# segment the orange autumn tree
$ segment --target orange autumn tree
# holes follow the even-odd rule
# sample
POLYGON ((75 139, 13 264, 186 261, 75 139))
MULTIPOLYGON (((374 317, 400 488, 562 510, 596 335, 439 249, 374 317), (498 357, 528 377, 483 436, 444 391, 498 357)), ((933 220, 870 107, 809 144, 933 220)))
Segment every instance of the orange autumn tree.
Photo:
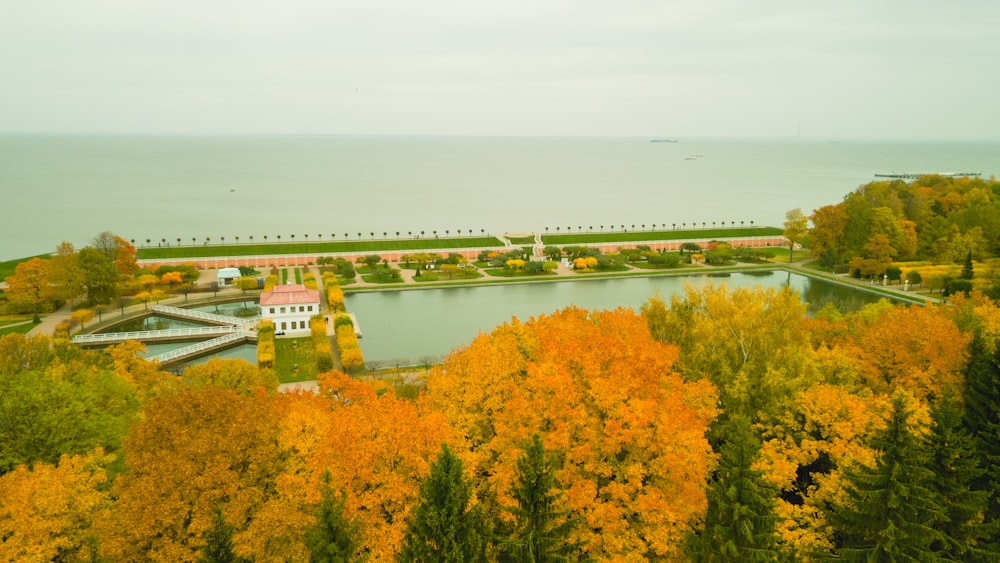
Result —
POLYGON ((391 561, 398 554, 409 513, 418 500, 420 481, 429 474, 430 465, 442 443, 450 440, 452 433, 440 413, 431 412, 422 405, 396 398, 391 392, 377 393, 370 385, 351 379, 341 372, 333 371, 319 375, 320 394, 300 391, 279 394, 275 399, 279 445, 288 455, 284 469, 276 480, 277 495, 266 502, 256 514, 242 538, 258 552, 280 544, 290 560, 301 560, 294 552, 305 549, 302 540, 304 528, 315 523, 313 511, 320 501, 322 488, 328 485, 334 493, 345 497, 345 516, 360 522, 361 552, 373 561, 391 561))
POLYGON ((859 375, 863 384, 874 393, 890 395, 897 390, 905 390, 925 401, 937 396, 946 390, 956 396, 960 395, 963 382, 962 370, 966 360, 966 348, 972 336, 962 333, 950 317, 953 313, 946 308, 913 306, 883 306, 849 317, 851 329, 847 335, 835 342, 835 346, 842 347, 847 355, 856 358, 859 375))
POLYGON ((100 554, 113 560, 180 562, 196 561, 205 542, 205 534, 212 527, 215 510, 220 510, 224 521, 234 528, 233 543, 237 554, 265 559, 267 551, 257 552, 242 535, 263 503, 274 495, 275 480, 283 467, 284 454, 279 447, 271 399, 262 393, 249 397, 239 395, 233 390, 204 385, 167 393, 147 401, 141 422, 135 425, 125 441, 126 472, 118 476, 112 491, 117 500, 108 518, 100 523, 100 554))
POLYGON ((430 473, 430 466, 443 442, 450 442, 453 434, 441 414, 429 411, 424 405, 395 397, 391 391, 380 394, 367 384, 354 381, 341 372, 333 371, 320 376, 320 391, 333 405, 327 416, 329 425, 309 457, 312 482, 317 485, 324 472, 329 472, 331 485, 345 492, 347 515, 358 517, 362 524, 363 548, 373 561, 389 560, 397 554, 405 531, 405 521, 418 498, 420 482, 430 473))
POLYGON ((703 482, 715 461, 704 433, 715 414, 715 389, 706 381, 684 383, 672 368, 678 349, 653 341, 643 319, 628 309, 592 313, 573 307, 521 323, 515 320, 477 338, 467 347, 454 352, 433 373, 428 383, 429 403, 444 414, 464 439, 461 449, 481 493, 489 488, 504 506, 514 503, 510 493, 519 444, 535 432, 542 435, 546 449, 559 461, 555 475, 557 488, 564 491, 564 508, 582 517, 574 532, 595 559, 624 561, 679 557, 679 540, 707 508, 703 482))

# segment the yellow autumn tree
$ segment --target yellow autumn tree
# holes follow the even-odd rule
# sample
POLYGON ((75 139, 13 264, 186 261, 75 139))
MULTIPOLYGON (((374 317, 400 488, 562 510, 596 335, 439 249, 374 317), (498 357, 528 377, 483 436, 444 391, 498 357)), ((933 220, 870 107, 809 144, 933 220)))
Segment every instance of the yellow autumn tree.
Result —
POLYGON ((432 374, 427 387, 431 405, 445 414, 464 442, 455 450, 462 452, 481 492, 488 488, 504 506, 514 504, 510 492, 519 444, 536 432, 543 437, 546 449, 560 462, 555 474, 558 489, 564 491, 564 508, 582 517, 574 533, 596 560, 641 561, 651 558, 677 559, 681 537, 703 513, 706 506, 703 480, 715 462, 704 432, 715 413, 716 391, 708 381, 684 382, 673 370, 677 349, 653 341, 643 319, 628 309, 590 313, 573 307, 521 323, 515 320, 475 339, 470 345, 453 353, 432 374))
POLYGON ((104 486, 106 479, 105 468, 114 458, 98 449, 88 455, 63 455, 57 466, 38 462, 31 468, 21 465, 0 478, 0 562, 51 561, 90 561, 96 537, 91 525, 94 515, 106 509, 111 502, 104 486))
POLYGON ((110 347, 105 350, 112 362, 114 373, 120 378, 130 383, 134 388, 141 399, 149 398, 175 386, 176 382, 175 376, 160 369, 158 362, 147 360, 142 355, 146 348, 142 343, 135 341, 127 341, 110 347))
POLYGON ((185 369, 181 377, 182 381, 188 385, 213 385, 217 387, 232 389, 243 395, 248 396, 252 395, 259 390, 269 393, 277 392, 278 385, 278 379, 273 369, 259 368, 241 359, 229 359, 213 358, 204 363, 191 366, 185 369))
POLYGON ((707 378, 717 386, 726 410, 740 409, 753 418, 763 411, 780 410, 781 403, 796 391, 809 384, 814 368, 807 353, 809 344, 808 333, 803 330, 805 307, 798 295, 789 289, 731 288, 722 284, 699 287, 685 286, 683 295, 671 297, 669 307, 658 295, 652 298, 641 308, 653 337, 660 341, 676 345, 680 351, 677 368, 687 379, 707 378))

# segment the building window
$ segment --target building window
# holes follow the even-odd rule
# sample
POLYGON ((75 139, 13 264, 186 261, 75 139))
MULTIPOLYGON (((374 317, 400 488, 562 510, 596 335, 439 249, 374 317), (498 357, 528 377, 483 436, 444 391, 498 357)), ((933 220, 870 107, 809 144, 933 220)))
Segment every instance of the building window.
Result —
POLYGON ((299 312, 303 312, 305 311, 305 307, 303 306, 299 306, 299 312))
POLYGON ((287 324, 286 322, 282 322, 281 324, 281 328, 283 331, 286 330, 286 326, 287 324))
POLYGON ((313 311, 313 307, 314 306, 310 305, 307 308, 308 313, 313 311))
POLYGON ((272 307, 269 310, 270 314, 274 315, 273 314, 275 313, 275 309, 276 308, 272 307))
POLYGON ((283 314, 286 312, 286 308, 285 307, 281 307, 280 309, 280 313, 283 314))

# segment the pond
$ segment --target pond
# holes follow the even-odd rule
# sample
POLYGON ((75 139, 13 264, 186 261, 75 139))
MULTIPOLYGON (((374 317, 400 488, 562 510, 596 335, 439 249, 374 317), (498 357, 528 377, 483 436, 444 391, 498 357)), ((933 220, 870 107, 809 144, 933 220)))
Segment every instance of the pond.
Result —
POLYGON ((599 310, 629 307, 637 311, 657 290, 665 299, 682 292, 686 283, 695 286, 722 282, 731 287, 792 287, 814 311, 830 301, 847 310, 880 300, 878 295, 827 281, 781 271, 755 271, 745 273, 586 280, 570 282, 472 286, 438 289, 347 294, 344 299, 347 309, 356 315, 363 336, 360 343, 365 360, 403 365, 420 364, 422 358, 432 357, 436 360, 462 344, 467 344, 481 331, 487 332, 514 317, 523 320, 574 305, 591 310, 599 310))
POLYGON ((213 326, 209 323, 205 323, 191 320, 178 319, 171 317, 161 316, 156 314, 152 314, 147 316, 127 320, 108 327, 97 333, 111 333, 145 331, 213 326))
MULTIPOLYGON (((110 333, 215 326, 214 324, 150 314, 144 317, 131 319, 104 329, 100 333, 110 333)), ((170 368, 170 371, 178 373, 188 366, 204 363, 213 358, 231 358, 242 359, 254 364, 256 363, 256 344, 244 343, 197 358, 170 368)), ((230 302, 189 308, 193 310, 213 313, 221 315, 242 318, 259 315, 259 307, 256 300, 230 302)), ((151 357, 190 345, 193 342, 159 342, 145 344, 146 348, 145 357, 151 357)))
POLYGON ((238 318, 246 318, 256 316, 260 314, 260 309, 257 300, 248 300, 222 303, 190 308, 193 310, 211 313, 238 318))
MULTIPOLYGON (((212 323, 162 316, 154 313, 147 316, 132 319, 107 327, 98 333, 110 333, 189 328, 208 326, 216 326, 212 323)), ((245 318, 259 315, 259 307, 256 300, 248 300, 244 301, 230 302, 188 308, 192 310, 199 311, 237 318, 245 318)))

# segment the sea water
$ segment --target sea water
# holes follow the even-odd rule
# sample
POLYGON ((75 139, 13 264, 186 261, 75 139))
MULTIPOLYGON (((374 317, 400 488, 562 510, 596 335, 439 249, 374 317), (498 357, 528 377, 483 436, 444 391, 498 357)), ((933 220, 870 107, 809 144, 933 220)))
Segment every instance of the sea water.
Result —
POLYGON ((788 209, 800 208, 808 214, 817 207, 838 202, 851 190, 874 179, 875 172, 979 172, 988 177, 1000 170, 1000 143, 900 143, 775 140, 680 140, 676 144, 639 139, 332 137, 154 137, 0 136, 0 261, 53 251, 62 240, 81 247, 102 231, 111 231, 138 245, 221 243, 274 240, 355 240, 438 231, 439 236, 474 233, 567 231, 729 225, 781 225, 788 209))

